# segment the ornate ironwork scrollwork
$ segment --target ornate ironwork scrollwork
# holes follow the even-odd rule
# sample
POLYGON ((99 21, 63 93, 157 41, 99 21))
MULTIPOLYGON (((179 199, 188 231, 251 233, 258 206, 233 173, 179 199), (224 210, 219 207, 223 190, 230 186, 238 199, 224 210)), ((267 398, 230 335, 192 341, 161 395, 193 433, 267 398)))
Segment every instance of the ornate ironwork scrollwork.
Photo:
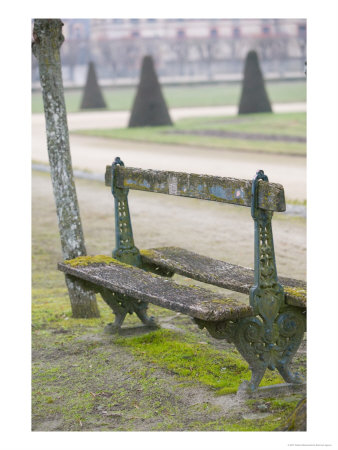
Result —
POLYGON ((276 364, 277 368, 285 380, 290 383, 300 383, 304 381, 298 373, 292 373, 288 366, 300 346, 306 327, 305 318, 304 314, 301 310, 293 308, 289 308, 281 314, 280 314, 277 320, 277 324, 279 329, 279 339, 278 344, 282 352, 280 357, 276 364))
POLYGON ((116 170, 116 166, 124 166, 123 162, 118 156, 113 163, 112 166, 111 188, 115 203, 115 225, 116 247, 113 251, 113 257, 125 263, 139 267, 141 267, 141 258, 140 253, 134 242, 131 222, 128 201, 127 197, 130 189, 117 187, 115 174, 116 170))
POLYGON ((236 321, 223 321, 213 322, 202 320, 203 319, 194 318, 193 321, 198 325, 200 329, 206 328, 211 336, 217 339, 226 339, 230 343, 234 342, 234 339, 236 327, 236 321))
POLYGON ((248 386, 250 390, 255 390, 258 386, 267 368, 273 370, 277 369, 287 383, 302 383, 303 381, 299 375, 290 371, 289 364, 292 358, 298 349, 303 337, 305 329, 305 321, 301 310, 291 307, 278 314, 271 328, 266 326, 265 320, 258 317, 249 317, 240 320, 236 329, 234 342, 238 350, 248 363, 252 372, 252 377, 248 386))
MULTIPOLYGON (((124 166, 123 162, 118 156, 112 164, 111 175, 111 190, 114 197, 115 207, 115 228, 116 246, 112 254, 114 258, 124 263, 139 267, 142 265, 140 253, 134 242, 128 200, 129 189, 118 187, 116 181, 116 166, 124 166)), ((112 292, 107 289, 102 289, 100 292, 103 298, 113 311, 115 315, 115 322, 107 325, 105 329, 107 333, 115 333, 120 329, 127 314, 135 313, 144 324, 148 326, 157 327, 155 319, 147 315, 148 302, 139 301, 127 296, 112 292)))
POLYGON ((128 313, 130 314, 135 313, 144 324, 151 327, 156 327, 158 326, 153 316, 149 317, 147 314, 148 303, 143 301, 133 299, 125 295, 114 293, 107 289, 103 288, 99 291, 104 300, 109 306, 113 311, 115 315, 115 319, 114 323, 109 323, 105 328, 105 332, 111 334, 119 332, 120 329, 125 318, 128 313))

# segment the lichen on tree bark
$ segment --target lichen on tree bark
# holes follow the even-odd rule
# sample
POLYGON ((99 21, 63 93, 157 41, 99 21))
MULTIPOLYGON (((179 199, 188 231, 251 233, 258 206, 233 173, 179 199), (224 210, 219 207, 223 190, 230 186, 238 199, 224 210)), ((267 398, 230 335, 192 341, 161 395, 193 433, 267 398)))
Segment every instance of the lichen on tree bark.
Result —
MULTIPOLYGON (((85 255, 86 251, 73 175, 69 143, 68 129, 61 68, 60 47, 64 40, 62 33, 63 24, 60 19, 35 19, 34 24, 32 49, 33 53, 38 60, 44 107, 46 126, 47 145, 51 172, 51 176, 56 206, 61 245, 64 259, 72 259, 78 256, 85 255)), ((66 278, 66 282, 71 302, 73 317, 99 317, 99 312, 94 294, 66 278)))

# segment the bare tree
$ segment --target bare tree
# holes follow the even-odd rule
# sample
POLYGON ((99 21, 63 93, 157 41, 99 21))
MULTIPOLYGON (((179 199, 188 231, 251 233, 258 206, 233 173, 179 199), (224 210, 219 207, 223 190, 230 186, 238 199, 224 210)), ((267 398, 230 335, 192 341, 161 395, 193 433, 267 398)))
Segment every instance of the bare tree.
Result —
MULTIPOLYGON (((67 120, 61 71, 60 48, 64 39, 62 32, 62 22, 58 19, 35 19, 34 24, 32 50, 38 61, 44 106, 46 125, 47 143, 53 188, 58 220, 62 251, 64 259, 71 259, 86 254, 83 234, 72 169, 67 120)), ((88 291, 81 285, 66 275, 66 280, 72 309, 73 317, 99 317, 99 312, 94 294, 88 291)))
POLYGON ((213 76, 213 63, 217 61, 219 56, 220 51, 219 47, 219 43, 217 38, 211 37, 207 39, 199 39, 194 42, 196 48, 199 55, 200 59, 205 67, 208 78, 211 80, 213 76))
POLYGON ((171 49, 175 54, 176 56, 176 60, 178 64, 179 72, 179 76, 183 76, 185 72, 185 69, 187 65, 189 57, 189 44, 188 40, 184 38, 180 38, 173 42, 171 49))
POLYGON ((73 40, 72 42, 68 43, 68 44, 62 55, 63 56, 63 60, 65 65, 68 66, 69 72, 69 80, 73 82, 74 82, 74 72, 75 68, 78 63, 78 59, 80 50, 80 42, 77 40, 73 40))

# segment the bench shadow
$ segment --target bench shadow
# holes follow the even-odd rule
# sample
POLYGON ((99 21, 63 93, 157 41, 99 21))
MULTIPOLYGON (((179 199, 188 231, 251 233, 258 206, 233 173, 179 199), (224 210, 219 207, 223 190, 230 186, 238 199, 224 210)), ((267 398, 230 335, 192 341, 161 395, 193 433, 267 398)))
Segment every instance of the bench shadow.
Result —
POLYGON ((159 327, 155 326, 149 326, 143 325, 145 326, 141 326, 131 327, 121 328, 118 333, 118 335, 126 337, 143 335, 148 333, 159 329, 159 327))

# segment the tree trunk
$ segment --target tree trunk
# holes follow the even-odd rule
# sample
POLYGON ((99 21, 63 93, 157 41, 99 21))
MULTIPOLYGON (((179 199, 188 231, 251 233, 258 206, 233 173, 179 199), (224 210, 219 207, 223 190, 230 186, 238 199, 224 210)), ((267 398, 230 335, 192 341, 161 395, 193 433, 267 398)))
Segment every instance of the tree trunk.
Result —
POLYGON ((304 397, 297 405, 295 409, 291 415, 287 419, 284 425, 283 425, 274 431, 306 431, 307 427, 306 420, 307 416, 307 412, 306 397, 304 397))
MULTIPOLYGON (((63 258, 70 259, 86 254, 83 234, 73 175, 69 143, 68 129, 62 78, 60 54, 60 48, 64 39, 62 32, 62 22, 58 19, 34 19, 34 25, 32 50, 38 61, 43 98, 46 124, 47 144, 55 202, 56 206, 63 258)), ((66 277, 66 281, 72 309, 73 317, 99 317, 99 311, 94 294, 84 289, 81 285, 66 277)))

